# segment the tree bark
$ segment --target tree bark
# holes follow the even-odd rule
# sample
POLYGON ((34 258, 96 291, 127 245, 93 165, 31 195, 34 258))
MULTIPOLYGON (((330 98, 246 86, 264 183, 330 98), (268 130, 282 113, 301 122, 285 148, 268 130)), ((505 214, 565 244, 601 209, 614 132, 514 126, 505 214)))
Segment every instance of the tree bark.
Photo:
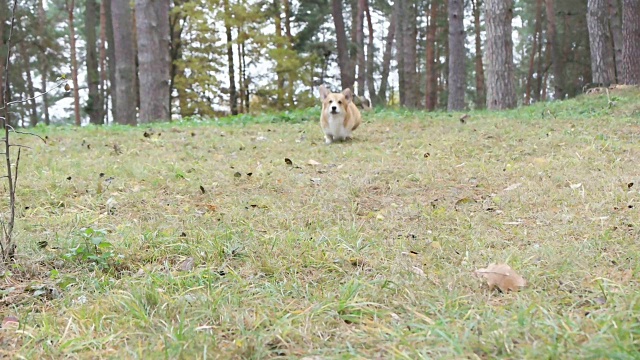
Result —
MULTIPOLYGON (((232 115, 238 115, 237 104, 237 96, 235 78, 235 73, 233 49, 233 42, 230 23, 229 19, 231 15, 229 4, 229 0, 224 0, 225 21, 226 39, 228 69, 228 73, 230 85, 229 89, 230 99, 230 110, 232 115)), ((278 90, 279 98, 282 90, 280 74, 278 74, 278 90)))
POLYGON ((4 26, 6 19, 7 14, 9 14, 8 6, 6 1, 2 0, 0 2, 0 107, 5 107, 5 91, 8 89, 5 89, 5 60, 7 59, 7 55, 4 37, 4 26))
POLYGON ((89 118, 91 124, 102 125, 103 123, 102 111, 103 105, 99 87, 100 83, 100 74, 98 68, 97 38, 96 29, 99 12, 98 6, 95 0, 86 0, 85 15, 85 25, 86 55, 87 78, 88 86, 88 101, 86 107, 89 118))
POLYGON ((417 29, 416 8, 413 0, 403 0, 405 17, 403 22, 399 22, 403 25, 404 66, 405 88, 405 101, 404 106, 411 108, 416 108, 418 104, 418 90, 416 78, 417 52, 417 29))
POLYGON ((615 74, 616 83, 622 82, 623 78, 622 66, 623 48, 623 40, 621 19, 618 0, 608 0, 608 8, 610 29, 613 41, 614 50, 615 74))
POLYGON ((137 32, 140 91, 145 96, 140 96, 140 122, 145 123, 170 120, 170 71, 171 67, 169 14, 170 4, 169 0, 137 0, 135 13, 137 32))
POLYGON ((555 98, 559 99, 563 99, 565 95, 564 80, 564 64, 562 59, 557 37, 557 27, 555 5, 555 0, 546 0, 547 32, 547 49, 550 53, 553 70, 553 79, 555 98))
POLYGON ((587 22, 588 26, 591 56, 592 80, 593 83, 600 84, 607 86, 614 82, 615 78, 615 70, 613 58, 612 44, 609 31, 606 4, 605 0, 588 0, 587 22))
POLYGON ((472 8, 474 19, 475 47, 475 71, 476 93, 475 104, 478 109, 484 108, 486 104, 486 94, 484 74, 483 55, 482 49, 481 28, 480 16, 481 12, 480 8, 482 5, 482 0, 471 0, 472 8))
MULTIPOLYGON (((541 36, 542 16, 542 0, 536 0, 536 11, 535 20, 534 31, 529 62, 529 68, 527 78, 526 88, 525 93, 525 99, 524 101, 527 105, 531 103, 531 94, 533 86, 534 79, 533 79, 535 64, 535 58, 538 51, 538 40, 541 36)), ((538 72, 538 78, 540 75, 538 72)))
MULTIPOLYGON (((285 82, 284 75, 281 64, 283 60, 280 54, 276 60, 276 67, 277 87, 276 91, 277 97, 277 106, 278 110, 282 110, 284 107, 284 84, 285 82)), ((273 0, 273 11, 275 27, 275 44, 277 49, 282 49, 282 26, 281 15, 280 0, 273 0)), ((227 40, 230 41, 230 29, 228 26, 229 32, 227 36, 227 40)), ((233 61, 232 57, 229 61, 233 61)))
POLYGON ((486 55, 488 64, 487 69, 487 108, 491 110, 498 110, 512 108, 516 107, 517 103, 515 88, 512 32, 513 0, 487 0, 485 12, 487 45, 486 46, 486 55))
POLYGON ((623 0, 623 22, 622 26, 623 32, 623 60, 622 65, 624 77, 624 83, 631 85, 640 85, 640 0, 623 0))
POLYGON ((437 25, 438 7, 436 0, 432 0, 431 3, 429 13, 429 20, 427 28, 426 55, 426 80, 425 103, 427 111, 432 111, 435 109, 437 101, 437 62, 435 54, 437 25))
POLYGON ((449 111, 458 111, 464 109, 465 105, 466 70, 465 65, 465 34, 463 21, 464 17, 464 5, 463 0, 449 0, 448 14, 449 22, 449 59, 448 92, 448 105, 447 107, 449 111))
POLYGON ((80 127, 81 123, 79 97, 78 70, 76 51, 76 45, 74 21, 74 14, 75 0, 66 0, 68 15, 68 19, 70 42, 70 48, 71 64, 73 87, 74 103, 75 125, 80 127))
POLYGON ((342 9, 342 0, 332 0, 332 17, 333 17, 336 35, 336 40, 338 55, 338 64, 340 69, 341 85, 343 89, 352 89, 355 81, 354 75, 351 71, 351 60, 349 56, 348 46, 342 9))
POLYGON ((133 28, 133 13, 128 0, 111 0, 111 17, 112 21, 114 52, 115 80, 111 87, 111 94, 113 99, 114 117, 115 122, 119 124, 130 125, 137 125, 136 112, 136 103, 137 99, 136 88, 136 66, 133 28))

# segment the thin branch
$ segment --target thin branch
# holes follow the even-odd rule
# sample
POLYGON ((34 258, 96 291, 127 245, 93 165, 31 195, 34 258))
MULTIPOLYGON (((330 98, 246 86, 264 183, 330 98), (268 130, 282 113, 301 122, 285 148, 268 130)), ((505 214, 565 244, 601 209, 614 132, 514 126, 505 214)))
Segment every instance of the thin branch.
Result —
POLYGON ((40 136, 34 133, 19 131, 15 130, 11 125, 7 125, 14 133, 28 135, 34 136, 40 138, 45 144, 46 142, 46 140, 40 136))
MULTIPOLYGON (((16 191, 18 175, 19 165, 21 152, 21 148, 19 148, 16 160, 15 169, 15 174, 13 180, 14 185, 13 190, 12 198, 14 199, 13 201, 15 201, 15 190, 16 191)), ((15 215, 15 211, 12 211, 11 213, 12 219, 11 217, 11 222, 13 225, 15 215)), ((14 205, 16 204, 12 204, 12 208, 14 205)))
MULTIPOLYGON (((45 95, 54 90, 60 87, 64 84, 66 84, 66 80, 65 82, 61 82, 56 85, 50 89, 43 93, 41 93, 32 97, 27 98, 18 100, 15 100, 8 103, 4 106, 9 106, 15 104, 24 103, 35 99, 45 95)), ((4 107, 0 107, 0 110, 4 109, 4 107)))
POLYGON ((15 144, 11 144, 7 146, 11 147, 15 147, 24 148, 33 149, 30 147, 25 145, 15 144))

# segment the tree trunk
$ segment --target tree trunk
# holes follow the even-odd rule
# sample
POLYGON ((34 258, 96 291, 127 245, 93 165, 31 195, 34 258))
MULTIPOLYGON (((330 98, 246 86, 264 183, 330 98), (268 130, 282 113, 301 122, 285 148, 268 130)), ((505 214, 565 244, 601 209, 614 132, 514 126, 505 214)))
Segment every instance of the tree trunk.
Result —
POLYGON ((86 0, 85 17, 86 62, 87 69, 88 95, 88 101, 86 107, 89 118, 91 124, 103 125, 102 114, 102 99, 99 88, 100 82, 100 74, 98 68, 97 39, 96 28, 99 11, 95 0, 86 0))
MULTIPOLYGON (((176 89, 178 101, 178 105, 180 110, 180 116, 183 118, 193 115, 193 111, 190 110, 183 89, 175 87, 175 80, 177 77, 184 78, 184 68, 179 66, 179 61, 182 60, 183 49, 182 42, 182 34, 184 30, 184 25, 187 21, 188 15, 182 12, 171 12, 170 17, 170 55, 171 59, 170 82, 170 88, 171 96, 173 96, 173 89, 176 89)), ((182 5, 191 0, 174 0, 174 7, 182 5)))
MULTIPOLYGON (((228 71, 230 86, 229 85, 230 103, 230 110, 232 115, 238 115, 237 106, 237 98, 235 78, 234 56, 233 53, 233 42, 231 30, 230 19, 231 14, 229 4, 229 0, 224 0, 225 21, 226 35, 227 58, 228 64, 228 71)), ((280 94, 281 90, 280 81, 280 74, 278 84, 279 85, 278 94, 280 94)))
POLYGON ((356 34, 356 40, 355 44, 357 49, 357 96, 364 96, 365 92, 365 87, 366 67, 364 49, 364 19, 366 3, 366 0, 357 0, 357 13, 356 34))
POLYGON ((487 67, 487 108, 491 110, 498 110, 512 108, 516 107, 517 103, 515 87, 513 56, 512 26, 513 8, 513 0, 487 0, 485 4, 486 34, 487 43, 486 47, 487 67))
POLYGON ((293 42, 293 38, 291 30, 291 17, 290 0, 283 0, 285 24, 285 34, 290 44, 291 43, 293 42))
POLYGON ((613 58, 612 44, 609 31, 606 4, 605 0, 588 0, 587 21, 590 41, 591 63, 593 83, 609 86, 615 79, 615 70, 613 58))
MULTIPOLYGON (((535 57, 538 51, 538 40, 541 34, 542 12, 542 0, 536 0, 536 13, 535 20, 534 31, 529 62, 529 67, 526 86, 525 97, 524 103, 528 105, 531 103, 531 95, 533 84, 534 79, 533 79, 535 63, 535 57)), ((540 75, 538 72, 538 78, 540 75)))
POLYGON ((40 51, 38 56, 40 68, 41 81, 42 101, 44 120, 46 125, 50 125, 50 120, 48 106, 47 81, 48 73, 48 59, 46 53, 47 46, 45 40, 45 25, 47 22, 46 13, 44 9, 44 0, 38 0, 38 34, 40 46, 40 51))
POLYGON ((407 20, 407 18, 404 3, 408 0, 395 0, 394 3, 395 10, 400 21, 397 21, 396 26, 396 57, 398 76, 398 88, 399 102, 401 106, 405 106, 406 102, 406 91, 405 68, 404 64, 405 62, 405 39, 404 24, 407 20))
POLYGON ((482 0, 471 0, 472 8, 474 19, 475 47, 475 71, 476 93, 475 106, 479 109, 484 108, 486 104, 486 95, 484 73, 481 32, 481 27, 480 16, 481 12, 480 8, 482 5, 482 0))
POLYGON ((38 121, 37 105, 35 97, 35 92, 33 83, 33 79, 31 73, 31 63, 30 59, 25 42, 20 42, 19 47, 20 55, 22 59, 27 85, 27 91, 29 114, 29 126, 36 126, 38 121))
POLYGON ((76 51, 76 42, 75 35, 74 18, 74 14, 75 0, 67 0, 68 22, 69 27, 70 45, 71 66, 73 86, 74 102, 75 123, 76 127, 81 125, 81 121, 79 99, 78 69, 76 51))
POLYGON ((136 88, 136 66, 133 28, 133 13, 128 0, 111 0, 111 14, 114 44, 115 84, 111 85, 114 111, 114 119, 116 123, 127 125, 136 125, 136 103, 137 99, 136 88))
POLYGON ((403 25, 403 38, 404 54, 403 58, 404 64, 405 90, 405 106, 409 108, 416 108, 418 104, 418 90, 416 78, 417 52, 417 29, 416 8, 413 0, 402 0, 404 7, 405 21, 399 22, 403 25))
POLYGON ((369 94, 369 98, 371 101, 375 101, 377 97, 375 86, 374 73, 375 54, 374 41, 374 33, 372 21, 370 12, 369 1, 365 0, 364 2, 366 19, 367 19, 368 37, 366 67, 366 81, 369 94))
MULTIPOLYGON (((285 81, 281 62, 282 64, 283 60, 280 54, 276 60, 276 67, 277 87, 276 91, 277 97, 277 109, 281 111, 284 107, 284 85, 285 81)), ((282 28, 281 17, 280 0, 273 0, 273 10, 275 26, 275 44, 277 49, 282 49, 282 28)), ((230 32, 229 31, 227 41, 230 41, 230 32)), ((227 27, 228 31, 231 29, 227 27)), ((229 61, 233 61, 232 59, 229 61)))
POLYGON ((395 38, 397 18, 397 13, 393 11, 390 22, 386 39, 385 40, 385 49, 383 55, 382 69, 381 76, 380 87, 377 95, 377 100, 371 100, 375 104, 387 104, 387 95, 388 79, 390 71, 390 65, 391 61, 394 38, 395 38))
POLYGON ((106 57, 106 46, 107 40, 106 29, 107 25, 106 6, 106 1, 102 0, 100 4, 100 52, 99 66, 100 64, 100 90, 99 90, 102 108, 101 109, 100 124, 105 124, 108 116, 107 95, 107 86, 106 82, 107 80, 106 57))
POLYGON ((170 120, 170 71, 171 67, 169 14, 170 4, 169 0, 136 0, 136 12, 135 10, 137 32, 140 91, 145 96, 140 96, 140 122, 145 123, 170 120))
MULTIPOLYGON (((8 89, 5 89, 5 61, 7 58, 4 36, 4 25, 6 21, 6 17, 9 13, 7 1, 0 0, 0 108, 5 106, 5 91, 8 89)), ((0 116, 4 116, 3 112, 0 116)))
POLYGON ((622 65, 624 77, 624 83, 631 85, 640 85, 640 0, 623 0, 623 22, 622 26, 623 32, 623 61, 622 65))
POLYGON ((346 32, 342 10, 342 0, 332 0, 332 15, 334 22, 336 37, 338 63, 340 71, 341 83, 342 88, 345 89, 349 88, 352 89, 355 81, 353 73, 351 71, 351 61, 349 55, 346 32))
MULTIPOLYGON (((116 117, 117 99, 115 92, 117 87, 116 80, 116 66, 115 41, 113 23, 113 18, 111 10, 112 6, 112 0, 101 0, 104 4, 106 23, 105 29, 106 33, 108 46, 107 53, 107 66, 109 78, 109 85, 107 91, 108 97, 111 101, 111 114, 112 122, 115 122, 116 117)), ((107 102, 107 97, 105 97, 105 102, 107 102)))
POLYGON ((465 34, 463 21, 464 17, 464 5, 463 0, 449 0, 448 14, 449 22, 449 59, 448 92, 448 111, 456 111, 464 109, 465 105, 466 70, 465 65, 465 34))
POLYGON ((435 54, 436 40, 437 24, 438 8, 439 6, 436 2, 436 0, 432 0, 431 3, 429 13, 429 20, 427 28, 426 55, 426 80, 425 103, 427 111, 432 111, 435 109, 437 101, 437 62, 435 54))
MULTIPOLYGON (((238 62, 238 74, 239 72, 238 81, 238 111, 240 114, 245 113, 244 94, 244 85, 243 70, 244 72, 243 65, 241 58, 238 62)), ((242 53, 242 43, 238 41, 237 46, 237 53, 240 57, 242 53)), ((242 29, 238 28, 238 37, 241 37, 241 30, 242 29)))
POLYGON ((565 95, 564 82, 564 64, 562 59, 557 37, 557 27, 555 7, 555 0, 546 0, 547 31, 547 49, 550 53, 553 69, 553 78, 555 98, 559 99, 563 99, 565 95))
POLYGON ((615 75, 616 83, 621 83, 623 79, 622 65, 623 49, 623 40, 621 19, 618 0, 608 0, 609 20, 611 33, 613 40, 615 68, 615 75))

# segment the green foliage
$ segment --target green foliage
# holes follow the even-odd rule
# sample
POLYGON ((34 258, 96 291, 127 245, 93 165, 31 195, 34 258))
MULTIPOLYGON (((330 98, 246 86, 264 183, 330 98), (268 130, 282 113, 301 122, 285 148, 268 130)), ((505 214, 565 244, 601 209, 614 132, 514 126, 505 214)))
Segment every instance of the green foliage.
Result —
POLYGON ((106 231, 101 229, 96 230, 91 227, 80 229, 78 242, 75 247, 71 248, 68 253, 64 254, 63 258, 67 260, 83 263, 89 263, 101 270, 107 270, 110 266, 110 262, 114 256, 114 253, 110 250, 114 247, 110 242, 106 241, 106 231))

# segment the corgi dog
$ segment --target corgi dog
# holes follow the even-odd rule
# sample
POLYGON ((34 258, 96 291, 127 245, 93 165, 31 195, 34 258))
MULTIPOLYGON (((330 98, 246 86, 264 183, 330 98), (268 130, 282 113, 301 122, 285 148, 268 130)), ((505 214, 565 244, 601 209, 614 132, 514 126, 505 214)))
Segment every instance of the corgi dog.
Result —
POLYGON ((328 145, 335 141, 341 141, 351 139, 352 131, 356 129, 361 124, 362 120, 360 112, 353 101, 353 95, 350 89, 345 89, 340 93, 333 93, 327 89, 323 84, 319 87, 320 96, 322 103, 322 110, 320 119, 320 123, 325 135, 325 143, 328 145))

